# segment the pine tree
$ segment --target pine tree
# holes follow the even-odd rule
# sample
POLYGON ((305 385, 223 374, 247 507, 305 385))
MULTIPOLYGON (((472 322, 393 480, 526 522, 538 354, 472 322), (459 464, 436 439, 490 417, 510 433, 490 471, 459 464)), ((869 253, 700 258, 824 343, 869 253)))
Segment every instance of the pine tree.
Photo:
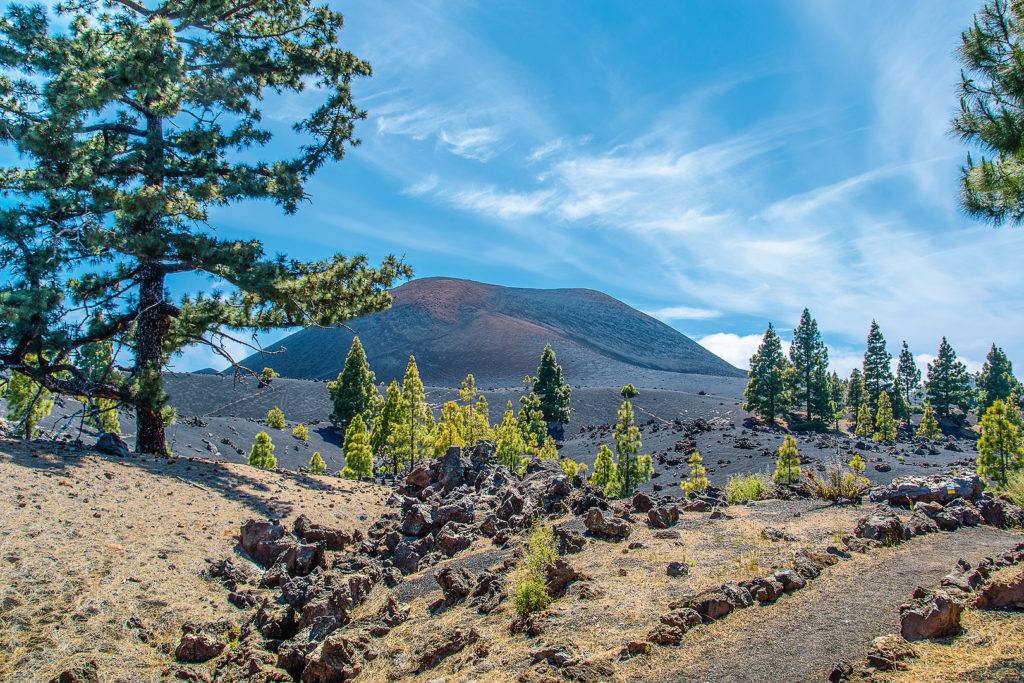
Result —
POLYGON ((633 384, 630 383, 623 386, 619 394, 625 399, 631 399, 639 394, 639 392, 633 384))
POLYGON ((706 475, 706 470, 703 464, 703 459, 698 451, 694 451, 688 459, 689 470, 688 477, 680 485, 686 496, 696 493, 702 493, 706 491, 709 485, 706 475))
POLYGON ((435 427, 431 439, 435 457, 440 457, 444 455, 450 446, 457 446, 461 447, 466 445, 459 427, 462 416, 459 405, 454 401, 448 401, 442 407, 440 420, 435 427))
MULTIPOLYGON (((806 408, 806 419, 809 423, 813 418, 812 404, 816 404, 820 408, 824 405, 826 388, 822 381, 815 381, 827 374, 828 358, 827 350, 821 339, 816 321, 810 315, 809 310, 805 307, 800 321, 794 332, 789 354, 790 363, 794 369, 795 384, 793 393, 803 397, 806 408)), ((820 411, 817 416, 822 417, 820 411)))
POLYGON ((931 405, 931 403, 926 401, 924 405, 924 412, 921 423, 916 434, 919 437, 931 439, 938 438, 942 434, 934 414, 934 410, 931 405))
POLYGON ((526 444, 538 444, 547 436, 547 426, 544 418, 539 396, 532 392, 520 397, 521 408, 518 417, 518 421, 526 444))
POLYGON ((855 453, 852 459, 850 460, 849 465, 851 469, 855 474, 860 475, 864 472, 866 465, 862 457, 859 453, 855 453))
POLYGON ((858 413, 854 432, 855 436, 867 438, 872 437, 874 420, 871 414, 870 409, 866 401, 861 403, 858 413))
POLYGON ((326 472, 326 464, 319 452, 314 452, 310 460, 309 467, 312 474, 321 475, 326 472))
POLYGON ((477 389, 473 374, 468 374, 459 391, 460 398, 459 415, 457 422, 460 436, 465 445, 472 446, 480 440, 487 440, 491 437, 487 399, 477 389))
MULTIPOLYGON (((812 419, 820 422, 827 428, 836 418, 836 411, 840 409, 835 406, 833 398, 832 379, 824 365, 819 365, 814 371, 811 381, 812 390, 811 395, 811 409, 812 419)), ((841 388, 839 392, 841 400, 841 388)))
POLYGON ((553 437, 547 436, 537 452, 537 456, 541 459, 557 460, 559 456, 557 445, 553 437))
POLYGON ((309 439, 309 433, 308 428, 303 424, 301 423, 292 430, 292 436, 300 440, 305 441, 309 439))
POLYGON ((979 417, 983 416, 991 405, 997 400, 1001 400, 1005 403, 1009 401, 1011 397, 1019 401, 1021 396, 1022 386, 1013 373, 1012 364, 1003 350, 993 344, 976 379, 978 402, 977 408, 979 417))
POLYGON ((863 375, 865 398, 872 413, 876 413, 880 397, 884 393, 892 393, 894 380, 891 369, 892 356, 886 349, 886 342, 876 322, 872 321, 867 341, 867 349, 864 356, 863 367, 863 375))
POLYGON ((895 439, 897 435, 897 423, 893 415, 888 393, 883 393, 879 400, 879 404, 875 422, 876 429, 872 438, 877 441, 886 441, 895 439))
POLYGON ((268 412, 267 421, 268 426, 277 429, 283 429, 287 426, 283 412, 276 406, 268 412))
POLYGON ((993 481, 999 485, 1005 485, 1012 474, 1021 470, 1023 464, 1021 458, 1024 453, 1022 449, 1020 432, 1017 426, 1008 418, 1005 404, 1000 400, 996 400, 988 409, 981 421, 981 436, 978 442, 978 474, 993 481))
POLYGON ((858 418, 864 396, 864 388, 863 377, 859 369, 854 368, 847 383, 846 400, 846 405, 852 418, 856 421, 858 418))
POLYGON ((399 425, 405 422, 402 415, 401 393, 397 381, 393 381, 386 389, 386 397, 382 405, 380 413, 374 422, 370 440, 371 449, 376 457, 383 458, 387 452, 390 456, 390 466, 383 468, 391 472, 396 479, 401 468, 402 462, 399 450, 395 442, 399 425))
POLYGON ((953 407, 959 408, 963 413, 967 412, 972 393, 969 375, 965 365, 957 359, 956 353, 945 337, 943 337, 935 362, 928 365, 928 379, 926 385, 926 391, 937 416, 947 418, 951 416, 953 407))
POLYGON ((773 476, 773 480, 777 483, 790 484, 800 480, 801 475, 800 460, 796 442, 793 436, 787 434, 782 445, 780 447, 776 470, 773 476))
MULTIPOLYGON (((54 403, 52 395, 43 385, 20 372, 14 371, 8 383, 7 397, 8 418, 18 426, 15 433, 31 437, 37 433, 37 426, 39 422, 50 414, 54 403)), ((28 362, 34 362, 33 358, 28 362)))
POLYGON ((789 405, 789 398, 785 380, 788 363, 782 352, 781 343, 770 323, 758 350, 750 360, 749 380, 744 392, 745 400, 744 409, 755 413, 768 422, 774 423, 776 417, 785 413, 789 405))
POLYGON ((961 34, 959 54, 962 67, 959 97, 960 113, 954 118, 953 129, 960 138, 981 148, 983 156, 977 165, 968 153, 966 165, 961 168, 961 203, 968 215, 997 224, 1007 221, 1019 224, 1024 216, 1024 128, 1020 103, 1024 98, 1024 65, 1020 57, 1019 47, 1024 39, 1024 6, 1013 0, 988 0, 975 16, 971 26, 961 34))
POLYGON ((402 384, 401 403, 402 422, 396 425, 396 437, 393 447, 413 466, 423 455, 434 426, 433 414, 426 402, 424 386, 420 378, 414 356, 410 357, 402 384))
POLYGON ((273 454, 275 447, 270 436, 265 431, 261 431, 256 436, 255 442, 251 449, 248 460, 250 466, 267 469, 275 469, 277 464, 276 458, 273 454))
POLYGON ((652 472, 652 464, 650 455, 638 455, 642 445, 640 430, 634 423, 634 414, 631 403, 627 398, 623 403, 618 413, 618 422, 615 426, 613 436, 616 445, 615 449, 618 460, 617 465, 621 486, 619 497, 624 497, 633 495, 636 486, 649 480, 652 472))
POLYGON ((846 414, 846 405, 845 398, 847 391, 845 384, 834 370, 829 376, 828 381, 830 400, 830 407, 831 411, 830 422, 834 423, 834 429, 839 432, 840 426, 840 422, 846 414))
POLYGON ((896 377, 901 389, 900 396, 906 408, 902 411, 906 425, 910 425, 910 407, 912 403, 912 398, 920 388, 922 375, 920 370, 906 342, 903 341, 899 357, 896 377))
POLYGON ((519 423, 514 414, 511 401, 509 401, 502 423, 496 427, 495 432, 496 443, 495 448, 495 456, 499 464, 504 465, 513 471, 518 472, 522 467, 522 460, 527 448, 519 423))
POLYGON ((614 459, 614 454, 607 445, 602 444, 594 464, 594 470, 588 482, 593 486, 602 489, 607 497, 617 497, 622 488, 622 483, 618 467, 614 459))
POLYGON ((569 423, 571 387, 563 381, 561 366, 557 364, 555 354, 549 343, 543 351, 540 365, 537 370, 537 374, 532 390, 539 397, 540 405, 544 420, 550 422, 569 423))
POLYGON ((310 263, 265 256, 261 242, 219 237, 211 209, 252 199, 271 200, 290 215, 308 198, 310 177, 355 144, 354 125, 366 115, 352 102, 352 79, 370 75, 370 66, 337 44, 343 16, 310 0, 99 2, 59 2, 50 12, 42 6, 11 5, 0 23, 0 64, 5 78, 1 141, 8 145, 0 239, 5 284, 0 288, 0 370, 25 372, 53 393, 114 400, 136 409, 136 450, 154 454, 166 453, 163 415, 168 399, 160 372, 172 356, 191 344, 205 344, 228 358, 231 331, 326 325, 387 308, 391 283, 412 271, 391 256, 376 270, 364 256, 336 256, 310 263), (76 349, 101 339, 114 341, 132 366, 118 381, 95 382, 70 364, 76 349), (289 103, 316 102, 309 110, 284 106, 281 113, 295 112, 286 143, 275 142, 261 106, 270 94, 305 93, 289 103), (208 294, 189 289, 209 276, 229 284, 229 292, 208 294), (101 311, 102 321, 76 322, 77 311, 101 311), (29 351, 45 356, 44 363, 27 362, 29 351))
POLYGON ((373 457, 366 425, 361 414, 357 413, 351 420, 344 440, 345 466, 341 472, 343 478, 359 480, 373 476, 373 457))
POLYGON ((365 423, 372 422, 375 403, 379 395, 375 383, 375 373, 370 370, 364 349, 358 337, 354 337, 343 368, 336 380, 328 383, 328 392, 334 408, 330 416, 331 424, 344 434, 352 418, 357 414, 362 414, 365 423))
POLYGON ((1011 395, 1006 405, 1007 418, 1019 429, 1022 435, 1024 435, 1024 416, 1018 403, 1014 396, 1011 395))

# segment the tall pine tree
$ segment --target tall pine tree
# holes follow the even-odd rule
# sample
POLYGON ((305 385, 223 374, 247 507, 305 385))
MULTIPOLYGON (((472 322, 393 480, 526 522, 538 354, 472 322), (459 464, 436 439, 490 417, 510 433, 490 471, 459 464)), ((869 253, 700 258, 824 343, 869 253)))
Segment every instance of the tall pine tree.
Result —
POLYGON ((993 344, 976 379, 976 385, 978 396, 978 403, 977 408, 979 416, 983 416, 990 406, 997 400, 1008 402, 1012 397, 1019 403, 1021 396, 1021 385, 1013 373, 1012 364, 1003 350, 993 344))
POLYGON ((396 442, 399 426, 405 422, 402 416, 403 407, 400 390, 397 381, 393 381, 386 389, 386 397, 383 403, 379 414, 373 425, 373 429, 370 435, 370 445, 373 453, 376 457, 383 458, 386 454, 390 456, 390 467, 383 468, 391 471, 396 479, 401 467, 401 458, 400 451, 396 442))
POLYGON ((401 421, 396 425, 394 442, 394 447, 412 467, 427 452, 429 439, 434 427, 434 419, 433 414, 425 399, 425 392, 414 357, 410 356, 402 386, 401 399, 401 421))
POLYGON ((1021 457, 1023 453, 1019 429, 1007 415, 1006 405, 1001 400, 997 400, 989 408, 981 421, 981 436, 978 442, 978 474, 1004 486, 1012 474, 1020 470, 1022 466, 1021 457))
POLYGON ((928 373, 926 391, 930 402, 939 417, 950 418, 953 408, 959 408, 963 413, 967 412, 972 395, 970 377, 965 365, 957 359, 956 352, 943 336, 935 362, 927 365, 928 373))
POLYGON ((375 270, 364 256, 335 255, 312 263, 267 256, 260 241, 225 238, 215 234, 221 207, 252 199, 271 200, 291 215, 308 199, 308 180, 327 163, 341 159, 355 140, 354 125, 366 115, 352 101, 352 79, 370 75, 370 65, 338 46, 342 15, 311 0, 187 1, 86 0, 54 4, 55 21, 42 5, 10 4, 0 23, 0 65, 3 71, 0 143, 10 145, 0 212, 0 260, 6 272, 0 292, 0 370, 21 371, 54 393, 117 401, 136 409, 136 450, 154 454, 166 453, 164 415, 168 400, 161 373, 172 355, 193 344, 205 345, 231 363, 229 344, 240 339, 233 331, 328 325, 390 306, 389 286, 412 271, 390 256, 375 270), (73 353, 85 344, 113 340, 128 366, 121 376, 97 382, 73 366, 73 353), (274 143, 261 106, 268 97, 302 92, 277 111, 293 119, 287 144, 274 143), (223 284, 225 290, 204 293, 195 287, 205 280, 223 284), (80 310, 103 314, 82 320, 80 310))
POLYGON ((770 323, 758 349, 750 360, 749 380, 744 392, 745 401, 743 409, 755 413, 770 423, 774 423, 776 417, 785 413, 789 405, 789 396, 785 380, 788 364, 781 347, 781 343, 770 323))
POLYGON ((635 424, 631 402, 627 399, 623 403, 618 413, 618 422, 615 426, 613 436, 616 444, 615 448, 618 459, 618 471, 621 482, 621 488, 618 495, 622 497, 631 496, 638 485, 649 480, 652 473, 652 460, 650 455, 638 455, 642 445, 640 430, 635 424))
POLYGON ((886 349, 886 342, 876 322, 872 321, 867 341, 867 348, 864 356, 863 367, 863 375, 865 398, 873 415, 877 412, 879 399, 882 393, 892 394, 894 378, 891 369, 892 356, 886 349))
POLYGON ((549 343, 543 351, 540 365, 537 370, 537 375, 534 381, 532 391, 540 398, 540 406, 544 419, 549 422, 569 423, 571 387, 563 379, 561 366, 557 364, 555 353, 549 343))
POLYGON ((375 383, 375 373, 370 370, 366 355, 358 336, 354 337, 343 368, 336 380, 328 383, 328 392, 333 404, 333 410, 330 416, 331 425, 345 434, 351 421, 357 413, 363 416, 364 423, 369 424, 373 420, 375 409, 380 410, 376 402, 379 396, 375 383))
POLYGON ((856 423, 864 397, 864 389, 863 376, 858 368, 854 368, 847 383, 846 394, 846 405, 851 417, 856 423))
POLYGON ((811 317, 809 310, 805 307, 798 325, 795 329, 789 353, 790 362, 794 369, 795 385, 793 393, 801 396, 806 407, 806 418, 809 423, 814 417, 813 407, 816 402, 819 409, 816 415, 824 420, 822 408, 827 404, 827 386, 823 379, 827 371, 828 361, 827 349, 821 339, 816 321, 811 317))
POLYGON ((904 405, 903 416, 908 427, 910 423, 910 407, 912 403, 912 398, 921 386, 922 374, 906 342, 903 341, 902 346, 898 360, 897 373, 896 377, 901 389, 901 395, 904 405))
POLYGON ((341 472, 343 478, 359 480, 373 476, 373 457, 366 425, 361 414, 356 413, 351 420, 344 441, 345 466, 341 472))

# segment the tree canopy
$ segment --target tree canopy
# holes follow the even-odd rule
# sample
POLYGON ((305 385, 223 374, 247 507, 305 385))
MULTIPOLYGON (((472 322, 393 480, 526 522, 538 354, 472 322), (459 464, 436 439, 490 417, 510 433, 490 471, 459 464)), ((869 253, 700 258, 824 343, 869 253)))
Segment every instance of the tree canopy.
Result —
POLYGON ((540 408, 545 420, 552 422, 567 423, 569 419, 569 407, 571 392, 571 388, 563 379, 561 366, 557 364, 555 353, 549 344, 544 349, 533 386, 533 391, 540 398, 540 408))
POLYGON ((958 408, 965 413, 968 409, 972 392, 970 378, 965 365, 957 359, 957 354, 945 337, 943 337, 935 361, 927 365, 928 375, 926 390, 930 402, 937 416, 950 418, 953 408, 958 408))
POLYGON ((745 401, 744 410, 752 411, 769 422, 773 422, 778 415, 784 414, 789 404, 788 393, 785 378, 789 364, 781 349, 781 342, 770 322, 759 347, 750 360, 749 380, 744 392, 745 401))
POLYGON ((412 271, 393 256, 374 269, 364 256, 334 255, 315 263, 266 257, 262 243, 214 236, 210 210, 250 199, 268 200, 292 214, 308 199, 306 183, 316 171, 357 143, 353 126, 366 115, 351 98, 352 80, 372 73, 369 64, 337 45, 343 16, 310 0, 113 1, 79 0, 58 5, 56 23, 42 6, 10 5, 0 22, 0 140, 18 152, 18 162, 3 170, 0 255, 10 277, 0 289, 0 368, 23 372, 55 393, 109 399, 135 407, 139 452, 165 452, 162 411, 168 402, 159 373, 171 356, 190 344, 205 344, 233 364, 226 342, 244 340, 240 332, 333 323, 388 307, 387 287, 412 271), (292 139, 274 149, 291 151, 284 156, 260 155, 274 135, 263 122, 263 102, 269 97, 306 91, 320 103, 294 116, 292 139), (77 348, 106 339, 131 363, 120 376, 97 381, 72 363, 77 348), (168 296, 169 277, 191 275, 178 285, 189 292, 176 302, 168 296), (195 291, 196 275, 211 282, 212 292, 195 291))

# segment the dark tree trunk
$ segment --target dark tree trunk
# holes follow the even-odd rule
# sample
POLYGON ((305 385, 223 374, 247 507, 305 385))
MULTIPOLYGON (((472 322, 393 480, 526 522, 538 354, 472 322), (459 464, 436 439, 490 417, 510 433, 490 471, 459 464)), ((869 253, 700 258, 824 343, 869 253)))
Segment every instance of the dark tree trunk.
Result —
POLYGON ((166 447, 164 425, 161 411, 163 384, 161 376, 163 344, 170 326, 169 304, 164 300, 164 273, 160 265, 147 263, 143 265, 140 277, 139 316, 135 335, 136 375, 141 378, 145 377, 145 398, 136 405, 137 426, 136 449, 139 453, 166 454, 166 447))

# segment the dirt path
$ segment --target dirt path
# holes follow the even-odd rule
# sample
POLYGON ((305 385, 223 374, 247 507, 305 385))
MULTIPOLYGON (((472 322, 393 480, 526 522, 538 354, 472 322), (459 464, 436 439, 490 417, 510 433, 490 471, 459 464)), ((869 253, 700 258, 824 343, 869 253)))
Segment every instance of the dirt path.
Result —
POLYGON ((1021 534, 983 526, 919 537, 893 549, 883 549, 837 564, 826 571, 806 588, 768 607, 747 609, 728 616, 719 623, 690 633, 679 648, 657 648, 644 670, 631 672, 627 680, 651 683, 655 681, 780 682, 822 681, 838 660, 862 658, 872 638, 899 630, 898 606, 907 600, 917 586, 934 586, 954 565, 959 556, 973 563, 986 556, 1003 552, 1022 540, 1021 534))

